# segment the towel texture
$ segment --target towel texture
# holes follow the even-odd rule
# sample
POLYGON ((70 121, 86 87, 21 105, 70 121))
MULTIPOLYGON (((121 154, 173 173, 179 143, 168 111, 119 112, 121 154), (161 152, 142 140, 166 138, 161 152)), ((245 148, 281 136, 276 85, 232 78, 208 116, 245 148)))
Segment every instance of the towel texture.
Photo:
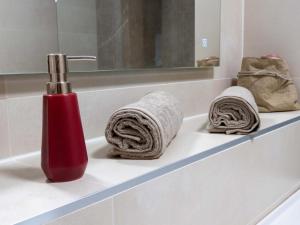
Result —
POLYGON ((220 58, 218 57, 213 56, 211 57, 210 57, 200 60, 197 61, 197 66, 200 67, 210 67, 219 66, 220 64, 220 58))
POLYGON ((147 95, 137 102, 126 106, 116 111, 111 117, 108 123, 105 134, 107 141, 114 146, 113 154, 128 159, 154 159, 159 158, 176 135, 183 121, 183 113, 178 100, 168 93, 164 92, 154 92, 147 95))
POLYGON ((224 91, 221 95, 216 98, 211 105, 209 115, 209 119, 210 123, 208 129, 211 133, 241 134, 247 134, 255 131, 259 128, 260 124, 260 120, 258 112, 258 108, 256 104, 253 96, 250 91, 245 88, 241 87, 230 87, 224 91))
POLYGON ((247 57, 243 59, 241 71, 238 76, 238 85, 246 88, 250 90, 254 96, 260 112, 268 112, 289 111, 298 110, 300 109, 300 105, 298 102, 298 95, 296 87, 289 72, 288 64, 281 58, 271 57, 255 58, 251 57, 247 57))

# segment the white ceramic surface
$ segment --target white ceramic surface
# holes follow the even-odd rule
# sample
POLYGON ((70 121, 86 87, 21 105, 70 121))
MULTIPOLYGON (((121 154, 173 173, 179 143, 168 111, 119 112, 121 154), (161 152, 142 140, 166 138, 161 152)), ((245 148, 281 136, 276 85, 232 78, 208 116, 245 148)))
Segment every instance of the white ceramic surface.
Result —
POLYGON ((46 225, 115 225, 113 221, 113 203, 112 199, 108 199, 108 200, 103 201, 80 210, 49 223, 46 225))
POLYGON ((300 221, 300 191, 299 191, 292 196, 275 210, 268 216, 262 221, 257 225, 299 225, 300 221))
MULTIPOLYGON (((241 136, 228 136, 220 134, 208 134, 204 129, 207 115, 201 115, 185 119, 184 125, 174 141, 172 142, 167 151, 159 160, 147 161, 136 161, 108 158, 108 152, 110 147, 103 138, 95 139, 88 142, 88 147, 90 156, 89 163, 85 176, 80 180, 74 182, 55 184, 47 183, 45 178, 40 168, 40 157, 38 153, 0 162, 0 208, 5 210, 0 210, 0 215, 1 221, 6 221, 2 225, 9 224, 24 220, 80 199, 85 196, 104 190, 162 167, 194 155, 220 145, 239 138, 241 136)), ((268 121, 264 127, 276 124, 287 120, 299 116, 300 112, 285 113, 267 114, 262 115, 264 121, 268 121)))

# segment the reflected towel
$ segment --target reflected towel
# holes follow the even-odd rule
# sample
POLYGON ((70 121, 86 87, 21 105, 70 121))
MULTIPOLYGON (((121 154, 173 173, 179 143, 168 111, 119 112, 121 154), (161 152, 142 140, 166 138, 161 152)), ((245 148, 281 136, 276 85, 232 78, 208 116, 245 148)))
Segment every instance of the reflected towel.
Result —
POLYGON ((154 92, 147 95, 137 102, 124 107, 116 111, 111 117, 108 123, 105 134, 107 141, 115 147, 112 153, 123 158, 132 159, 154 159, 159 158, 176 135, 183 121, 183 113, 181 109, 178 100, 171 95, 165 92, 154 92))
POLYGON ((220 58, 218 57, 217 57, 214 56, 210 57, 200 60, 197 61, 197 66, 200 67, 215 67, 220 65, 220 58))
POLYGON ((252 94, 248 89, 241 87, 230 87, 214 100, 210 108, 209 117, 210 124, 208 130, 213 133, 239 134, 247 134, 255 131, 259 128, 260 124, 260 120, 258 112, 258 108, 256 104, 255 100, 252 94))

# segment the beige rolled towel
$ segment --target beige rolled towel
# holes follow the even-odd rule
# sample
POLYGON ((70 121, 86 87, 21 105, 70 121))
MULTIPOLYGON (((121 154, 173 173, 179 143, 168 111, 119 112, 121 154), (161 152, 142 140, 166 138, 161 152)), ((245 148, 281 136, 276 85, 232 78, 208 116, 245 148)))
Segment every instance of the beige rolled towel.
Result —
POLYGON ((168 93, 164 92, 154 92, 147 95, 137 102, 126 106, 116 111, 111 117, 106 128, 105 135, 108 142, 114 146, 113 152, 112 153, 126 159, 154 159, 158 158, 163 154, 167 147, 176 135, 183 121, 183 113, 178 100, 168 93))
POLYGON ((209 132, 215 133, 238 134, 248 134, 255 131, 259 128, 260 124, 260 120, 258 112, 258 108, 256 104, 255 100, 251 92, 245 88, 241 87, 230 87, 224 91, 221 95, 216 98, 211 105, 209 115, 209 121, 210 123, 208 128, 209 132))
POLYGON ((212 67, 219 66, 220 64, 220 58, 218 57, 213 56, 211 57, 210 57, 200 60, 197 61, 197 66, 200 67, 212 67))

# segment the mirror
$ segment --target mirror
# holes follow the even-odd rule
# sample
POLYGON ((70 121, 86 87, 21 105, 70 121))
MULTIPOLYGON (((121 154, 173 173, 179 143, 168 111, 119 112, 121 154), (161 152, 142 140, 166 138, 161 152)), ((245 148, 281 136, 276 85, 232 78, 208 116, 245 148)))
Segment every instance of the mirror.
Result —
POLYGON ((27 1, 13 0, 1 0, 0 3, 0 74, 15 74, 38 73, 47 71, 46 55, 50 53, 59 51, 58 44, 56 5, 54 0, 31 0, 27 1))
POLYGON ((72 62, 70 66, 72 71, 115 70, 154 68, 175 68, 180 67, 215 66, 219 65, 220 33, 220 0, 97 0, 58 0, 57 6, 58 12, 58 22, 59 44, 61 51, 69 55, 88 55, 97 57, 97 62, 72 62))
POLYGON ((46 73, 47 69, 46 55, 55 52, 60 52, 74 56, 95 56, 97 61, 70 61, 70 71, 126 70, 132 69, 167 68, 198 67, 219 66, 220 34, 220 8, 221 0, 36 0, 24 1, 6 0, 0 2, 0 74, 46 73))

